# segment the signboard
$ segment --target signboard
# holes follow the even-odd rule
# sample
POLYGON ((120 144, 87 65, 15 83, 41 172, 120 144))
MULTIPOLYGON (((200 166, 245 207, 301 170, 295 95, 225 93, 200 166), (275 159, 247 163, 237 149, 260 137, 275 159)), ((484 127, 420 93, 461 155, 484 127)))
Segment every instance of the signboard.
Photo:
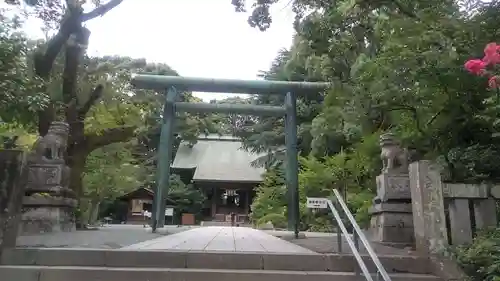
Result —
POLYGON ((174 212, 174 209, 172 208, 166 208, 165 211, 165 216, 167 216, 172 217, 174 212))
POLYGON ((328 199, 324 198, 321 198, 307 197, 307 208, 318 209, 324 209, 328 208, 328 199))

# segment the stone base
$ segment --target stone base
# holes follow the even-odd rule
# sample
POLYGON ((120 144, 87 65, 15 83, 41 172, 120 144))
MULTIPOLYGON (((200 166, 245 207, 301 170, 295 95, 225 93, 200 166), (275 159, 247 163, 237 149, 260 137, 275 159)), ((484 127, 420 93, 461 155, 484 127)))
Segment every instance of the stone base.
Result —
POLYGON ((377 189, 377 198, 382 202, 387 202, 391 200, 411 200, 411 191, 409 185, 410 183, 408 174, 399 174, 383 173, 376 177, 377 189))
POLYGON ((376 243, 380 245, 381 245, 393 248, 402 249, 410 251, 415 251, 415 243, 402 243, 384 242, 374 242, 376 243))
POLYGON ((19 235, 35 234, 57 232, 70 232, 76 230, 74 216, 72 207, 34 207, 30 208, 24 208, 19 228, 19 235))
POLYGON ((383 204, 378 204, 372 207, 371 211, 372 215, 370 225, 370 232, 372 241, 387 244, 395 244, 393 243, 408 245, 412 245, 414 242, 415 236, 414 238, 413 218, 411 210, 411 204, 392 203, 381 203, 383 204))

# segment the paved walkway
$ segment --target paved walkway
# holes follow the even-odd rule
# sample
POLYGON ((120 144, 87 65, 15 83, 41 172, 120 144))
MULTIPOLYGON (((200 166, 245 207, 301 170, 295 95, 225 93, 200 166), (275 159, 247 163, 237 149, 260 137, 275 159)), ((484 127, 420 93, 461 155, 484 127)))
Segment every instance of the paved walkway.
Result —
POLYGON ((278 238, 261 231, 250 228, 242 227, 204 227, 193 229, 183 232, 147 241, 122 248, 129 250, 168 250, 203 251, 224 251, 253 252, 293 253, 315 253, 315 252, 278 238))
MULTIPOLYGON (((66 232, 45 233, 34 235, 26 235, 17 237, 17 246, 22 247, 62 248, 83 248, 106 249, 115 249, 153 239, 164 236, 158 233, 152 233, 145 230, 142 225, 108 225, 97 230, 93 230, 66 232)), ((176 228, 179 232, 187 229, 176 228)))

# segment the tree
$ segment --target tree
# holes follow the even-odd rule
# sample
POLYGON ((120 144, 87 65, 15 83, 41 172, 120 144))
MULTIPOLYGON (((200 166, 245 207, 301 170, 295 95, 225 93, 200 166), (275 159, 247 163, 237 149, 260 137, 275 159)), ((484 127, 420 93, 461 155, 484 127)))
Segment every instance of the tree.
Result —
POLYGON ((141 184, 139 177, 143 171, 142 167, 132 164, 133 160, 130 143, 116 143, 94 150, 87 158, 85 170, 83 178, 84 196, 88 204, 87 212, 88 224, 91 224, 95 222, 99 213, 101 203, 106 200, 111 201, 115 199, 119 196, 138 188, 141 184))
MULTIPOLYGON (((284 117, 276 117, 260 116, 255 117, 238 131, 237 135, 243 139, 244 147, 250 151, 257 153, 268 153, 266 157, 259 159, 258 164, 265 166, 271 166, 280 165, 284 159, 285 138, 284 121, 284 117)), ((269 71, 263 71, 258 75, 267 80, 304 81, 309 81, 314 82, 319 80, 317 74, 308 71, 303 64, 306 54, 303 49, 297 50, 294 43, 291 50, 282 50, 275 59, 272 64, 269 71)), ((317 93, 317 94, 305 96, 300 96, 297 100, 298 143, 299 153, 304 156, 309 154, 311 147, 311 139, 310 130, 314 117, 318 114, 321 107, 321 103, 324 98, 323 93, 317 93)), ((283 106, 284 102, 284 96, 278 95, 254 95, 252 103, 259 105, 270 105, 283 106)), ((294 42, 298 42, 298 38, 294 38, 294 42)))
POLYGON ((286 227, 287 209, 286 189, 283 175, 281 170, 277 169, 270 169, 264 176, 264 182, 256 189, 256 196, 253 201, 251 207, 252 212, 250 217, 257 226, 269 222, 273 223, 274 227, 282 228, 286 227))
MULTIPOLYGON (((222 135, 229 135, 236 136, 240 132, 247 126, 254 123, 255 116, 231 113, 227 114, 215 113, 210 115, 209 120, 210 123, 213 124, 213 130, 222 135)), ((244 98, 237 96, 233 97, 227 98, 220 100, 211 100, 210 103, 213 104, 250 104, 254 103, 254 99, 252 97, 248 98, 244 98)))
MULTIPOLYGON (((314 112, 300 119, 299 141, 301 152, 309 160, 301 162, 301 196, 313 194, 315 186, 324 187, 327 182, 336 183, 343 182, 352 193, 347 194, 354 213, 358 208, 359 219, 364 221, 369 195, 350 195, 361 191, 370 193, 375 187, 374 178, 379 172, 377 137, 380 133, 392 131, 402 139, 404 145, 414 150, 414 159, 425 158, 437 159, 446 172, 445 180, 461 182, 498 181, 499 148, 496 139, 498 131, 498 104, 494 102, 496 93, 487 90, 485 78, 472 77, 463 70, 463 62, 472 57, 482 57, 483 45, 495 40, 500 5, 497 0, 487 4, 469 0, 467 5, 474 7, 474 12, 464 9, 463 2, 449 1, 302 1, 298 0, 291 3, 308 8, 308 14, 299 14, 296 26, 297 33, 290 49, 280 53, 264 79, 332 81, 334 86, 316 100, 321 103, 314 112), (343 171, 342 178, 337 177, 335 171, 343 171)), ((277 120, 262 118, 248 128, 249 136, 245 142, 249 149, 257 149, 261 151, 284 144, 280 134, 277 120)), ((304 217, 311 227, 319 223, 304 217)), ((268 97, 258 97, 263 101, 268 97)), ((252 209, 256 214, 261 211, 252 209)))
POLYGON ((20 21, 18 17, 10 18, 0 10, 0 17, 1 21, 0 30, 0 59, 2 63, 0 66, 0 90, 2 94, 0 97, 0 122, 16 122, 20 125, 29 125, 33 120, 32 116, 39 110, 44 108, 48 102, 48 96, 43 93, 39 93, 40 82, 31 74, 26 56, 30 49, 28 40, 21 31, 20 21))
MULTIPOLYGON (((48 0, 46 1, 24 1, 33 7, 35 15, 42 19, 49 30, 53 29, 56 33, 45 42, 39 42, 33 57, 34 72, 39 79, 43 80, 42 91, 51 98, 50 103, 38 113, 38 131, 41 136, 46 134, 51 122, 62 117, 70 126, 70 135, 67 152, 67 163, 71 170, 71 188, 82 196, 82 175, 87 157, 92 151, 110 144, 130 140, 141 122, 130 122, 133 118, 126 120, 122 116, 138 117, 144 102, 139 102, 137 97, 127 95, 132 91, 128 82, 130 71, 148 68, 143 60, 134 60, 129 58, 115 57, 93 58, 87 57, 85 53, 90 34, 89 30, 82 25, 86 22, 104 15, 123 1, 113 0, 104 3, 93 1, 95 8, 89 12, 84 11, 83 6, 86 1, 64 1, 48 0)), ((9 1, 10 4, 19 4, 19 1, 9 1)))
POLYGON ((167 198, 174 202, 175 207, 178 214, 186 213, 199 214, 204 205, 206 198, 202 191, 194 187, 190 184, 183 183, 178 175, 172 175, 170 179, 170 188, 168 193, 167 198))

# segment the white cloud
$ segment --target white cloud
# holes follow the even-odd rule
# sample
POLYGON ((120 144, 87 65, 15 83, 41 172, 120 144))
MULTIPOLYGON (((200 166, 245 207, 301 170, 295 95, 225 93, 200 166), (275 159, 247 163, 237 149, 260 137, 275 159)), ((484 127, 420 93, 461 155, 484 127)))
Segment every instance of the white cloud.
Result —
MULTIPOLYGON (((169 65, 183 76, 237 79, 256 79, 257 71, 268 69, 279 49, 290 46, 293 33, 293 14, 285 2, 273 8, 273 24, 269 30, 262 32, 249 26, 247 22, 248 14, 236 13, 230 0, 127 0, 104 16, 87 23, 92 33, 89 46, 89 53, 93 55, 121 55, 147 59, 148 61, 165 63, 169 65)), ((207 100, 226 97, 228 94, 196 93, 200 98, 207 100)), ((31 34, 41 36, 36 23, 31 22, 28 29, 31 34)))

